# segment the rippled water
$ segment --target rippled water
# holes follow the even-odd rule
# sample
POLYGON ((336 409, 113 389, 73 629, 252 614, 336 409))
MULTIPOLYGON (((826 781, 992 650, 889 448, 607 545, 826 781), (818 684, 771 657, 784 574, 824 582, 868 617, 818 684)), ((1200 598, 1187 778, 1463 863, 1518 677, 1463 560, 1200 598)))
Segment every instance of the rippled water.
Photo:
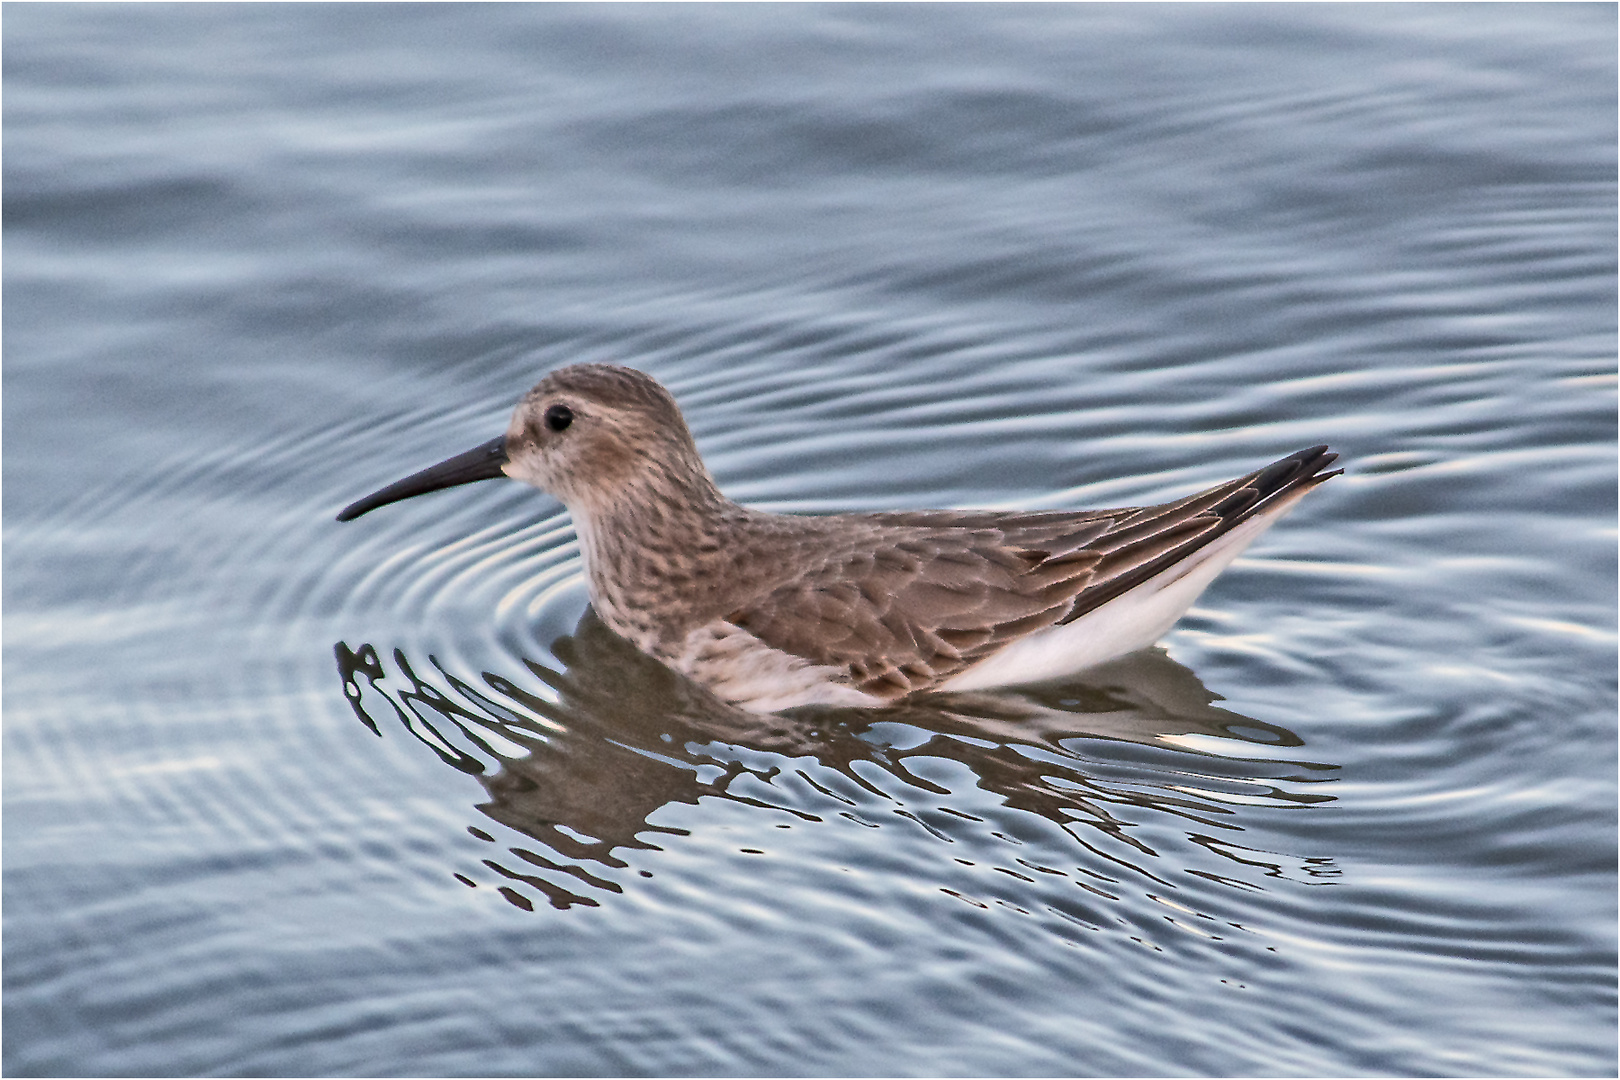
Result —
POLYGON ((104 7, 7 5, 4 47, 4 1066, 7 1074, 1608 1074, 1616 1063, 1615 12, 1614 7, 104 7), (580 359, 631 362, 673 388, 722 487, 771 510, 1125 505, 1174 497, 1322 441, 1349 465, 1229 570, 1158 649, 1062 684, 871 713, 818 709, 767 719, 731 713, 611 636, 587 612, 576 541, 558 505, 515 484, 479 484, 336 525, 337 507, 387 481, 500 433, 510 404, 547 369, 580 359))

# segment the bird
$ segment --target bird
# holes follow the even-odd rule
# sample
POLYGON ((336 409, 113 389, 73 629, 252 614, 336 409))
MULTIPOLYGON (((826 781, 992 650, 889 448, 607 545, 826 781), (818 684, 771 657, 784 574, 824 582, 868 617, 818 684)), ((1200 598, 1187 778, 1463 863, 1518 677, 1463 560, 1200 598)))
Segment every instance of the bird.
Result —
POLYGON ((673 395, 652 377, 629 367, 591 363, 562 367, 547 375, 517 403, 505 434, 356 500, 336 516, 347 522, 387 504, 445 488, 500 477, 518 479, 558 498, 571 516, 580 544, 591 605, 606 627, 731 705, 766 715, 808 704, 875 709, 927 695, 1015 686, 1065 677, 1150 646, 1171 629, 1222 569, 1308 492, 1344 470, 1327 470, 1338 456, 1323 445, 1300 450, 1246 475, 1160 505, 1089 510, 1021 511, 927 510, 807 515, 770 513, 741 505, 724 496, 705 465, 673 395))

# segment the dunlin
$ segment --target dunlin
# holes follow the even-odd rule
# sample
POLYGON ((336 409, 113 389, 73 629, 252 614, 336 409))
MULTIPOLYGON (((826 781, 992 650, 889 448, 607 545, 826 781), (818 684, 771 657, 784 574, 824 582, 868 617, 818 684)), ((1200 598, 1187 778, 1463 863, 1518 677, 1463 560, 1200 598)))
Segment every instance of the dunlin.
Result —
POLYGON ((1221 570, 1308 491, 1343 470, 1325 471, 1337 456, 1321 445, 1289 455, 1255 472, 1157 507, 1050 512, 908 511, 817 516, 778 515, 742 507, 723 496, 708 473, 673 397, 651 377, 627 368, 594 364, 566 367, 547 376, 519 402, 505 435, 395 483, 345 508, 337 517, 344 522, 390 502, 456 485, 508 475, 559 497, 572 516, 582 546, 591 604, 616 633, 730 702, 760 713, 813 703, 868 707, 884 705, 913 694, 1015 685, 1068 675, 1150 645, 1171 628, 1221 570))

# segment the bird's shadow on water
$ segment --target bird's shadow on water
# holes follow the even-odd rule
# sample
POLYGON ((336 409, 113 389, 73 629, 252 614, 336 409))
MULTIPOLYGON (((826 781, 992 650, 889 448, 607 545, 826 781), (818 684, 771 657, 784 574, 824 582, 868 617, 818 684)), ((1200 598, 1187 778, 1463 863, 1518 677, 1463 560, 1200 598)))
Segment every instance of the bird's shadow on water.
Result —
MULTIPOLYGON (((655 850, 688 832, 652 822, 657 810, 716 797, 816 822, 834 815, 861 821, 861 802, 880 802, 930 831, 984 818, 962 807, 995 805, 1044 819, 1072 838, 1077 884, 1111 900, 1126 876, 1165 886, 1165 874, 1184 873, 1237 888, 1262 890, 1268 877, 1325 884, 1337 873, 1331 860, 1258 851, 1239 842, 1244 815, 1333 802, 1323 788, 1338 766, 1302 758, 1302 739, 1286 728, 1221 709, 1194 673, 1158 650, 1139 653, 1066 681, 991 693, 940 695, 876 711, 811 707, 765 717, 733 708, 634 648, 587 611, 575 631, 552 645, 559 669, 526 659, 525 684, 485 671, 480 687, 450 673, 431 655, 423 665, 396 648, 391 675, 372 644, 334 646, 344 692, 358 719, 377 735, 396 723, 446 764, 478 779, 488 798, 476 810, 541 846, 508 846, 512 859, 484 859, 502 894, 516 906, 532 910, 536 893, 558 908, 594 906, 632 886, 635 852, 655 850), (1175 867, 1140 832, 1150 819, 1175 821, 1180 839, 1218 857, 1217 870, 1175 867), (966 766, 970 782, 939 779, 941 761, 966 766), (950 818, 933 817, 897 805, 922 800, 950 818)), ((469 833, 494 842, 488 829, 472 824, 469 833)))

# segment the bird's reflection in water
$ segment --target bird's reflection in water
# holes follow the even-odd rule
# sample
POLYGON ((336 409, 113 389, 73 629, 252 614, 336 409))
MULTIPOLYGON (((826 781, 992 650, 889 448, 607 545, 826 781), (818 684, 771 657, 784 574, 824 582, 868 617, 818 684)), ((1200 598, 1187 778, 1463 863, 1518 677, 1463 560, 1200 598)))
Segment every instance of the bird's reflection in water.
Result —
MULTIPOLYGON (((564 670, 524 661, 531 674, 556 696, 488 672, 478 687, 450 674, 432 656, 425 667, 395 650, 396 677, 387 673, 373 645, 335 647, 345 693, 356 714, 375 734, 394 720, 448 764, 479 779, 489 797, 478 810, 539 844, 509 846, 513 860, 485 859, 508 901, 529 909, 537 892, 554 906, 593 905, 626 888, 628 860, 637 849, 658 849, 657 837, 685 834, 650 820, 662 806, 717 797, 816 822, 835 815, 870 824, 877 805, 935 833, 985 818, 962 809, 968 788, 982 812, 985 791, 1000 805, 1053 822, 1076 842, 1067 871, 1016 860, 1030 870, 1069 875, 1090 892, 1112 900, 1126 877, 1173 888, 1163 875, 1175 872, 1254 890, 1268 877, 1321 882, 1336 874, 1329 859, 1274 855, 1239 844, 1240 815, 1261 808, 1299 808, 1333 800, 1321 788, 1338 767, 1299 759, 1300 739, 1290 730, 1224 710, 1191 671, 1157 651, 1140 653, 1063 683, 991 693, 944 695, 882 710, 807 708, 765 717, 730 707, 616 637, 588 610, 573 634, 552 647, 564 670), (1177 819, 1177 836, 1218 856, 1220 871, 1160 867, 1160 853, 1137 835, 1150 814, 1177 819), (972 776, 969 784, 937 779, 941 761, 960 763, 972 776)), ((488 830, 472 825, 472 835, 494 841, 488 830)))

